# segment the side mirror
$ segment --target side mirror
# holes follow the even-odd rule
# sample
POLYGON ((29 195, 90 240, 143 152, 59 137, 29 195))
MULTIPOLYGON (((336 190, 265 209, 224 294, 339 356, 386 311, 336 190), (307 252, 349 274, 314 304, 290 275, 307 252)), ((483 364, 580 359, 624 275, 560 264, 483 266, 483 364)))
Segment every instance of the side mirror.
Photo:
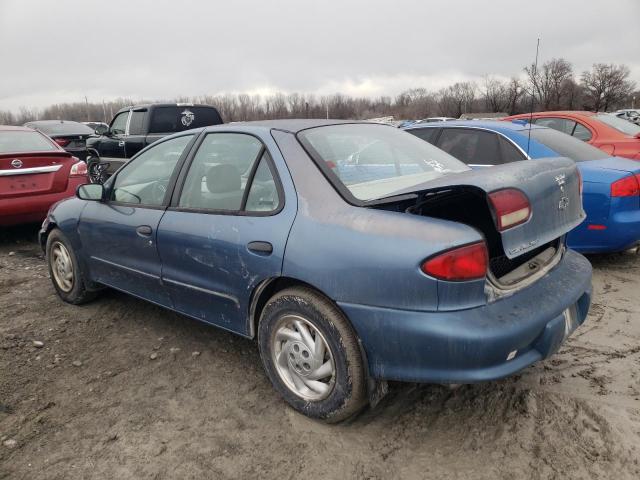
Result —
POLYGON ((76 196, 82 200, 95 201, 100 201, 104 199, 105 194, 105 190, 103 184, 85 184, 79 186, 76 191, 76 196))
POLYGON ((95 133, 98 135, 106 135, 109 131, 109 127, 105 125, 98 125, 95 130, 95 133))

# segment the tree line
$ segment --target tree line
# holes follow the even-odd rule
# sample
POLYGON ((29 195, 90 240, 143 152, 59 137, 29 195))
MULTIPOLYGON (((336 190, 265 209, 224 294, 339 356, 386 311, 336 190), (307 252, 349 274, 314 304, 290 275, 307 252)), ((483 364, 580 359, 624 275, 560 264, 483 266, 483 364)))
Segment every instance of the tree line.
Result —
MULTIPOLYGON (((418 119, 433 116, 459 117, 463 114, 483 112, 514 114, 531 111, 556 110, 577 110, 608 111, 640 104, 640 91, 636 91, 636 84, 630 80, 630 70, 626 65, 597 63, 577 76, 570 62, 562 58, 554 58, 539 66, 531 65, 524 68, 522 75, 505 79, 488 75, 478 82, 458 82, 436 91, 420 88, 409 89, 394 97, 382 96, 375 98, 356 97, 340 94, 320 96, 296 93, 278 93, 267 96, 240 94, 210 95, 164 99, 159 101, 209 104, 216 106, 226 122, 252 120, 290 118, 315 118, 358 119, 392 116, 397 119, 418 119)), ((40 110, 23 107, 16 112, 0 111, 0 124, 19 125, 36 119, 59 119, 79 121, 103 121, 108 123, 116 111, 125 106, 148 102, 124 98, 100 103, 84 102, 55 104, 40 110)))

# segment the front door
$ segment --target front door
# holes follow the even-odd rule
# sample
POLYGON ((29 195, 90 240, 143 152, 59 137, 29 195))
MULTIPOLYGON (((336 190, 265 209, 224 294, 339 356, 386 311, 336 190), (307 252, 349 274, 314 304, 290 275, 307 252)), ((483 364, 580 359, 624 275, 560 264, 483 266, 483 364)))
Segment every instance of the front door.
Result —
POLYGON ((251 135, 235 133, 208 133, 192 159, 181 188, 177 189, 171 206, 163 217, 158 230, 158 245, 163 264, 162 280, 170 290, 175 309, 190 316, 238 333, 249 335, 248 315, 251 293, 260 282, 280 275, 286 241, 295 213, 295 205, 293 201, 284 209, 284 197, 275 165, 267 149, 259 139, 251 135))
POLYGON ((176 166, 194 136, 186 135, 161 142, 138 157, 124 168, 105 185, 109 199, 103 202, 89 202, 81 215, 79 230, 83 247, 87 250, 92 278, 99 282, 165 306, 171 306, 171 299, 160 281, 161 266, 157 246, 157 229, 166 207, 176 166))

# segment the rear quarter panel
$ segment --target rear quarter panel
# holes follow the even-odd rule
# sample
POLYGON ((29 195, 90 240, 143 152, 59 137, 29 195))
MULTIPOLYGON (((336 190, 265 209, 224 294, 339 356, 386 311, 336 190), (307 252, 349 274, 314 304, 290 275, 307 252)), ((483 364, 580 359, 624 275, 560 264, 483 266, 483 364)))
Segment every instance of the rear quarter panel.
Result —
POLYGON ((293 134, 274 130, 273 135, 279 145, 293 178, 298 198, 298 212, 288 240, 283 267, 283 275, 303 281, 317 288, 337 302, 369 305, 412 310, 437 310, 439 294, 450 304, 464 305, 485 303, 484 281, 466 282, 463 287, 464 295, 450 290, 444 283, 423 274, 420 269, 422 261, 436 253, 452 247, 482 240, 481 234, 472 228, 458 223, 403 213, 351 206, 338 194, 302 148, 293 134))

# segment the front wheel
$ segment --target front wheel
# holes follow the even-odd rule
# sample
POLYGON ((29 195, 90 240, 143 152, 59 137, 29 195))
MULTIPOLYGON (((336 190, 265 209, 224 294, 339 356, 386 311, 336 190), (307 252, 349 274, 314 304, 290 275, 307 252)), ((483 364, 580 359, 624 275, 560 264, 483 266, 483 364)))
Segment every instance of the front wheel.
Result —
POLYGON ((54 287, 59 297, 66 302, 74 304, 80 304, 95 298, 96 292, 87 290, 85 283, 80 272, 78 260, 72 247, 66 236, 59 229, 54 229, 48 236, 46 246, 46 258, 51 279, 54 287))
POLYGON ((366 382, 365 369, 355 333, 345 317, 332 302, 308 288, 290 288, 278 293, 268 301, 263 310, 260 321, 258 335, 260 352, 265 370, 275 388, 293 408, 310 417, 334 423, 347 419, 359 411, 366 403, 366 382))
POLYGON ((96 157, 90 157, 87 161, 87 167, 89 179, 90 183, 99 184, 103 184, 108 177, 106 171, 107 165, 100 162, 100 159, 96 157))

